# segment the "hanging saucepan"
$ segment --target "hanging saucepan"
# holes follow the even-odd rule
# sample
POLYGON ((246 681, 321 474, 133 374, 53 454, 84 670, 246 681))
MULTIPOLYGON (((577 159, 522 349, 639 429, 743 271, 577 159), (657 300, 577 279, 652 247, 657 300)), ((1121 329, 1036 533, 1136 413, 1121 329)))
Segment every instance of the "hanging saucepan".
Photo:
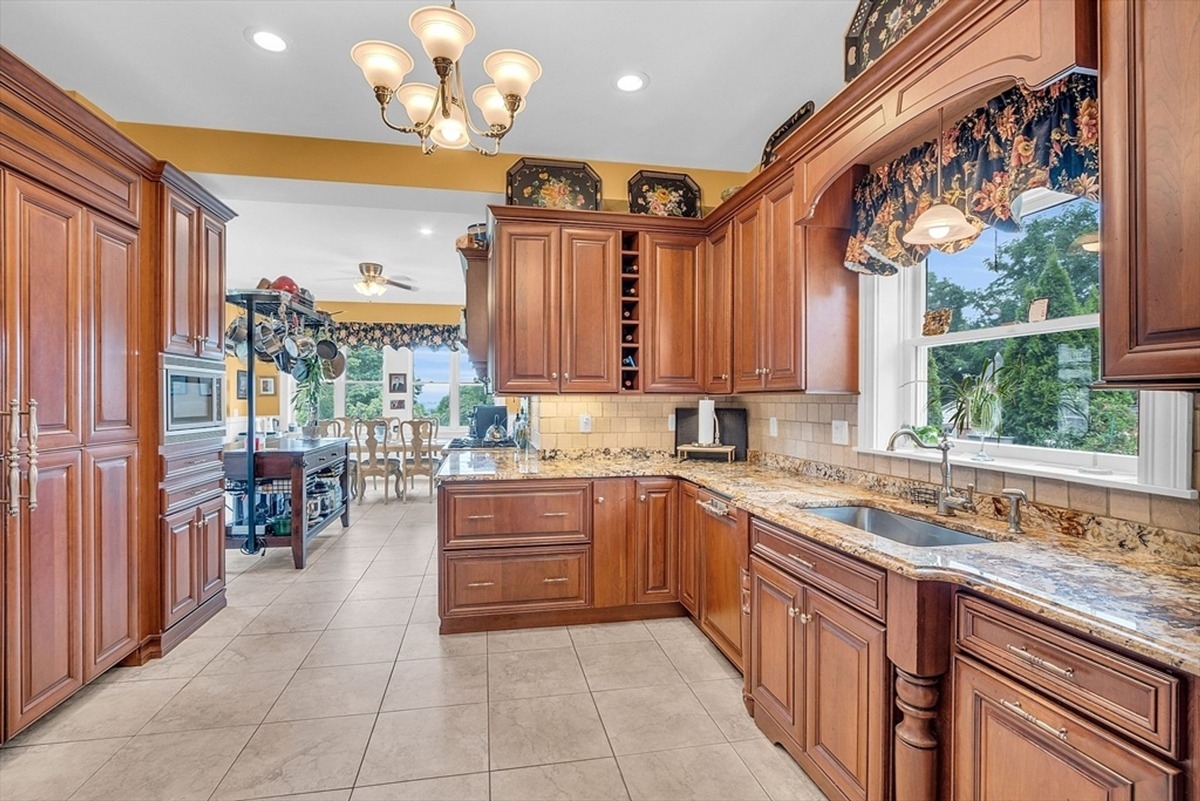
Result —
POLYGON ((225 332, 224 336, 225 348, 227 352, 236 353, 236 346, 240 343, 245 343, 247 339, 248 333, 246 317, 244 315, 240 315, 230 323, 225 332))
POLYGON ((310 359, 306 358, 300 358, 295 361, 290 372, 295 381, 302 382, 306 381, 310 374, 310 359))
POLYGON ((290 373, 296 363, 296 359, 290 355, 286 349, 280 351, 273 356, 274 363, 281 373, 290 373))
POLYGON ((326 335, 322 335, 324 336, 316 342, 315 345, 317 355, 326 360, 332 360, 338 353, 338 349, 336 343, 326 335))
POLYGON ((345 372, 346 362, 344 354, 339 352, 330 360, 321 360, 322 377, 326 380, 331 381, 335 380, 345 372))
POLYGON ((284 339, 284 347, 291 356, 296 359, 301 359, 309 357, 316 353, 316 342, 309 336, 302 334, 297 334, 284 339))
POLYGON ((255 348, 261 355, 265 356, 267 361, 272 360, 275 355, 283 350, 284 325, 277 321, 262 321, 255 329, 255 348))

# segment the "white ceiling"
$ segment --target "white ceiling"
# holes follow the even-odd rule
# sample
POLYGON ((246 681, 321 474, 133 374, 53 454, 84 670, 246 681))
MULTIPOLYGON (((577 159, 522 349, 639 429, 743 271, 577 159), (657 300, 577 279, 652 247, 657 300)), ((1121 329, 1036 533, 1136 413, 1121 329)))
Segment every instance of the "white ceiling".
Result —
MULTIPOLYGON (((461 0, 459 8, 476 24, 477 36, 461 60, 467 92, 486 81, 481 60, 494 49, 515 48, 533 53, 545 68, 515 128, 503 142, 504 152, 682 167, 747 171, 756 164, 767 135, 810 98, 820 107, 842 86, 841 42, 858 0, 461 0), (648 74, 651 84, 639 94, 619 93, 613 85, 617 76, 632 69, 648 74)), ((366 141, 406 141, 381 125, 372 92, 347 54, 356 41, 371 38, 388 39, 407 49, 418 63, 409 79, 433 83, 432 68, 407 24, 408 15, 424 2, 348 0, 71 0, 0 0, 0 43, 62 87, 78 91, 117 120, 366 141), (245 30, 262 25, 290 41, 288 52, 271 55, 247 43, 245 30)), ((503 198, 480 194, 209 176, 200 180, 241 215, 228 230, 230 284, 288 272, 323 298, 339 297, 340 283, 318 280, 339 271, 353 277, 358 261, 379 261, 388 272, 410 274, 422 288, 419 294, 390 290, 381 300, 462 303, 462 283, 452 239, 483 216, 485 205, 503 198), (416 232, 424 224, 436 229, 431 238, 416 232)))

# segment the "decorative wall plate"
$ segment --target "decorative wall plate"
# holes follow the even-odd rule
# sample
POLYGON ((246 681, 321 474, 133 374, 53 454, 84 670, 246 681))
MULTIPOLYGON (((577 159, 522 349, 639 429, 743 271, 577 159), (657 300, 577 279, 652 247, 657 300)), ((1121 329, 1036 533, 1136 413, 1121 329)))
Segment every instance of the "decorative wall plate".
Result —
POLYGON ((768 166, 775 158, 775 149, 781 142, 813 114, 815 108, 813 101, 808 101, 803 105, 770 135, 764 147, 760 163, 761 168, 768 166))
POLYGON ((701 200, 699 185, 687 174, 641 170, 634 174, 628 182, 630 213, 669 217, 690 217, 699 218, 701 214, 701 200))
POLYGON ((577 210, 598 210, 600 206, 601 182, 596 172, 585 162, 521 158, 507 171, 506 194, 507 205, 577 210))
POLYGON ((928 13, 941 4, 944 0, 860 0, 845 37, 845 81, 851 81, 926 17, 928 13))

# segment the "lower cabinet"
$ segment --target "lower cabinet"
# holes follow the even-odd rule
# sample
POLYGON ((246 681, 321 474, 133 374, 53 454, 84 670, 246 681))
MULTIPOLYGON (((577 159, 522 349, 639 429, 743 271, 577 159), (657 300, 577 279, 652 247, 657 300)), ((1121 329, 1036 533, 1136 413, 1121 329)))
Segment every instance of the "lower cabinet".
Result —
POLYGON ((756 555, 750 556, 751 618, 747 684, 753 700, 756 723, 770 738, 784 746, 830 797, 857 799, 882 799, 887 786, 890 702, 884 626, 756 555))
POLYGON ((680 539, 679 600, 693 619, 699 615, 698 597, 699 593, 700 549, 700 532, 699 487, 689 482, 680 482, 679 541, 680 539))
POLYGON ((1180 770, 1112 736, 1055 703, 964 657, 955 658, 953 798, 958 799, 1119 799, 1174 799, 1180 770))
POLYGON ((177 624, 224 588, 224 499, 219 496, 202 502, 196 506, 163 517, 161 525, 163 628, 168 629, 177 624))
POLYGON ((699 511, 696 519, 698 571, 698 618, 701 629, 736 667, 743 669, 742 570, 748 566, 748 516, 709 492, 701 490, 693 507, 699 511))
POLYGON ((636 479, 634 483, 635 502, 634 523, 635 545, 635 586, 634 601, 639 604, 677 602, 679 598, 679 560, 678 483, 676 479, 636 479))
POLYGON ((589 605, 590 546, 563 546, 466 551, 447 554, 445 561, 449 614, 479 612, 518 612, 583 607, 589 605))

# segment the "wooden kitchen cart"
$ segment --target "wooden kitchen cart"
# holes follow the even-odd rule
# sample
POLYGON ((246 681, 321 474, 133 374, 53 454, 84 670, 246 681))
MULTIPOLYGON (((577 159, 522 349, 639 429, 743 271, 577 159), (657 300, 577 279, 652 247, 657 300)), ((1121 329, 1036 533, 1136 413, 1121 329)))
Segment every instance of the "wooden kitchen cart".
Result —
POLYGON ((307 542, 325 528, 336 518, 340 518, 343 527, 349 526, 348 439, 328 438, 310 441, 297 438, 283 438, 274 446, 253 451, 255 483, 252 487, 246 483, 248 453, 243 447, 225 450, 224 461, 227 489, 232 494, 245 497, 245 510, 256 509, 261 499, 273 495, 290 507, 290 526, 287 534, 274 533, 268 520, 244 512, 241 498, 235 498, 235 520, 226 528, 226 548, 241 548, 247 540, 246 526, 261 520, 263 535, 256 538, 258 544, 268 547, 291 546, 296 569, 305 567, 307 542), (313 488, 319 481, 333 486, 329 500, 323 503, 313 488))

